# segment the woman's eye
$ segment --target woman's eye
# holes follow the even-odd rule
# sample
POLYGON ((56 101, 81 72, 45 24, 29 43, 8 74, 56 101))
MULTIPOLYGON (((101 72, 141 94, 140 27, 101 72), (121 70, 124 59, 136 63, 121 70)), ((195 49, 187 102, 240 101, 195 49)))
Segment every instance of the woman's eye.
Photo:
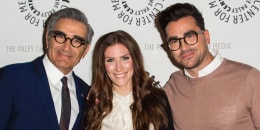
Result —
POLYGON ((127 60, 131 57, 127 56, 125 56, 121 58, 123 58, 123 60, 127 60))
POLYGON ((106 59, 106 62, 113 62, 113 59, 109 58, 110 59, 106 59))

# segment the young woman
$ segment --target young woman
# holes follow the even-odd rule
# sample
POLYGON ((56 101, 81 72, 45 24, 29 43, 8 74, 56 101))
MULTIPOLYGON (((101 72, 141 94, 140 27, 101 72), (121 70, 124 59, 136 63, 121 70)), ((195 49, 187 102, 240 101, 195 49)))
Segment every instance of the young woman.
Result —
POLYGON ((88 105, 85 110, 86 114, 85 119, 85 130, 174 130, 173 125, 170 107, 166 96, 164 92, 160 87, 158 82, 154 81, 154 77, 149 77, 149 74, 145 70, 141 51, 136 41, 127 33, 121 30, 117 31, 111 32, 100 37, 95 45, 93 54, 92 77, 92 85, 87 97, 88 105))

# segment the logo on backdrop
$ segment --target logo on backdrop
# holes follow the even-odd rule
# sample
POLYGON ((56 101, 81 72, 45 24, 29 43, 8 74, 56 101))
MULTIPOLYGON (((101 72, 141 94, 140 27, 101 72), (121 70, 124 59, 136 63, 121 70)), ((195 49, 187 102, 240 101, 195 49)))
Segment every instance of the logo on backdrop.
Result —
POLYGON ((210 0, 209 5, 210 9, 213 10, 214 14, 214 16, 218 18, 220 20, 226 23, 241 24, 247 22, 251 20, 258 14, 259 14, 260 8, 260 0, 235 0, 237 1, 231 0, 210 0))
POLYGON ((23 1, 19 1, 18 3, 21 14, 24 15, 24 20, 28 22, 30 24, 37 27, 40 26, 42 27, 44 24, 48 16, 60 9, 68 7, 68 4, 71 2, 68 0, 51 0, 47 1, 39 0, 25 0, 23 1))
POLYGON ((164 6, 163 4, 164 0, 147 0, 146 2, 142 2, 139 0, 111 0, 112 8, 113 10, 116 14, 118 19, 121 21, 126 24, 135 26, 139 27, 140 26, 144 26, 152 23, 153 25, 153 22, 156 16, 156 14, 162 10, 164 6))

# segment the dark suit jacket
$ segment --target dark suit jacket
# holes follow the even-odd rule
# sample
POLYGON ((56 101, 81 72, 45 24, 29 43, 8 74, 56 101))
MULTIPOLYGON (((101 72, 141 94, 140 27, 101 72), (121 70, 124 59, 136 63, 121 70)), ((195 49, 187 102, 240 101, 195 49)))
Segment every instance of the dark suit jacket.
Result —
MULTIPOLYGON (((42 61, 43 55, 31 62, 25 63, 15 64, 0 68, 0 130, 59 130, 58 118, 57 118, 53 101, 47 77, 42 61)), ((85 97, 89 89, 89 85, 88 85, 81 79, 73 73, 73 76, 75 80, 77 97, 79 105, 79 113, 75 123, 72 130, 77 130, 81 127, 83 116, 83 108, 85 101, 85 97)))

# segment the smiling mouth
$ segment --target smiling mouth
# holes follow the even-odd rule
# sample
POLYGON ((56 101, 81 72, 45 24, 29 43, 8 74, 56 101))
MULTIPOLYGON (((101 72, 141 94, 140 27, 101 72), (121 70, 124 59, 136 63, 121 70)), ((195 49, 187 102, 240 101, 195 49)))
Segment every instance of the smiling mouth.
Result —
POLYGON ((67 58, 65 59, 71 58, 71 55, 67 53, 61 53, 58 55, 62 58, 67 58))
POLYGON ((115 77, 120 78, 124 77, 126 74, 124 73, 120 74, 115 74, 115 77))

